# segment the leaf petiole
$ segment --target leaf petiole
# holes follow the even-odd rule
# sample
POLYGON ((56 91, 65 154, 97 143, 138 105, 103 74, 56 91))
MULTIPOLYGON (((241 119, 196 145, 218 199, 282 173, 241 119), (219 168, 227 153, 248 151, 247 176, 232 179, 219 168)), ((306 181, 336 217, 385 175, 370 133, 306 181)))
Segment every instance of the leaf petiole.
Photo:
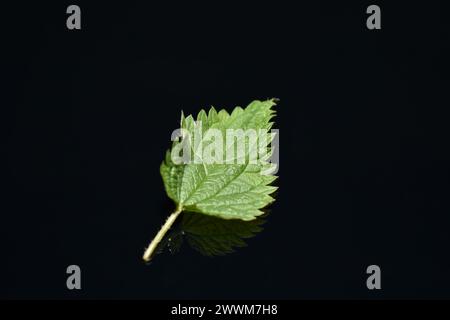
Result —
POLYGON ((145 251, 143 256, 143 260, 147 262, 150 261, 156 248, 167 232, 171 227, 179 215, 182 211, 182 207, 178 206, 175 212, 172 213, 158 232, 148 247, 145 251))

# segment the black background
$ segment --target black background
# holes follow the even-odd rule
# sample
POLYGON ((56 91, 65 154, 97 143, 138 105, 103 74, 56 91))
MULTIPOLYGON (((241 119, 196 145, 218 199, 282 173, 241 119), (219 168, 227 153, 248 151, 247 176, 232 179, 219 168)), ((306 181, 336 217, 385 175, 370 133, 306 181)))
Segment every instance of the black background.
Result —
POLYGON ((339 1, 299 1, 295 6, 277 2, 252 4, 186 4, 123 1, 98 3, 76 2, 82 10, 82 31, 69 31, 66 27, 66 9, 70 2, 23 4, 2 7, 3 74, 7 80, 1 102, 2 157, 5 161, 1 210, 0 298, 231 298, 450 298, 449 218, 448 73, 444 64, 449 55, 448 17, 440 1, 377 3, 382 9, 382 31, 366 29, 366 8, 373 2, 339 1), (213 105, 231 110, 234 106, 272 97, 280 98, 276 127, 280 129, 280 189, 264 231, 248 241, 249 246, 224 257, 206 258, 185 245, 178 255, 160 254, 149 267, 141 261, 142 252, 171 210, 158 170, 173 129, 177 126, 181 108, 188 114, 213 105), (82 269, 82 291, 66 290, 66 266, 77 263, 82 269), (369 291, 366 287, 366 268, 375 263, 382 269, 382 291, 369 291))

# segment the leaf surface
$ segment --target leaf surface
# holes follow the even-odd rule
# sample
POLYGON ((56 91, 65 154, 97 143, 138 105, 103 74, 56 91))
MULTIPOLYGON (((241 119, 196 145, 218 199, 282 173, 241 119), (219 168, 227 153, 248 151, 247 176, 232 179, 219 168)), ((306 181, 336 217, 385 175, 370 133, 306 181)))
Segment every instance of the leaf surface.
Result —
POLYGON ((260 210, 275 200, 271 195, 277 188, 271 185, 277 177, 268 173, 274 165, 268 162, 271 150, 269 146, 273 136, 270 131, 273 124, 271 120, 275 114, 273 107, 275 103, 273 99, 265 101, 253 101, 244 109, 236 107, 231 114, 224 110, 217 111, 212 107, 208 113, 201 109, 196 119, 191 115, 181 117, 181 127, 185 141, 174 141, 172 149, 167 151, 165 159, 161 165, 160 170, 168 196, 174 201, 178 209, 205 214, 225 219, 253 220, 264 212, 260 210), (234 150, 233 156, 230 162, 214 163, 206 162, 201 150, 205 150, 211 142, 216 140, 205 141, 207 136, 214 132, 222 132, 222 137, 224 142, 222 150, 224 155, 234 150), (226 141, 228 129, 241 130, 245 131, 251 129, 257 132, 258 141, 245 140, 245 149, 241 154, 227 145, 226 141), (188 145, 192 155, 191 159, 200 160, 177 164, 172 159, 172 151, 181 143, 185 143, 190 140, 188 145), (195 132, 201 132, 204 139, 197 144, 185 137, 195 137, 195 132), (262 156, 258 154, 257 158, 250 158, 251 151, 266 149, 262 156))

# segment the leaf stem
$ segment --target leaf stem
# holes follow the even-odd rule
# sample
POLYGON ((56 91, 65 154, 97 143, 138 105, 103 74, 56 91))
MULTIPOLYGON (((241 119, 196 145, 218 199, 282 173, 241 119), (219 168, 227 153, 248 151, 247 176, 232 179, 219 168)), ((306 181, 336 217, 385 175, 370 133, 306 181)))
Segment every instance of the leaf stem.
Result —
POLYGON ((147 262, 152 258, 154 252, 158 245, 177 218, 182 211, 182 207, 178 206, 175 212, 172 213, 168 218, 164 224, 151 242, 147 249, 145 251, 143 256, 143 260, 147 262))

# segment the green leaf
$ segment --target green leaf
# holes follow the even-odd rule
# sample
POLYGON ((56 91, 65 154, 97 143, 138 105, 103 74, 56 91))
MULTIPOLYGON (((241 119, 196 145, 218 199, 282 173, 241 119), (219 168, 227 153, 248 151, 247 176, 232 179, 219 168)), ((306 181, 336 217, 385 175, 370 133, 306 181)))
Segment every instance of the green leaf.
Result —
MULTIPOLYGON (((182 114, 180 123, 181 127, 182 138, 173 142, 171 149, 166 152, 166 156, 160 167, 161 174, 167 195, 175 202, 177 210, 169 218, 165 225, 169 227, 161 229, 162 235, 158 233, 154 241, 160 242, 164 234, 179 214, 183 210, 225 219, 238 219, 246 221, 253 220, 264 212, 260 210, 275 200, 271 195, 277 188, 271 185, 277 177, 269 173, 275 168, 269 161, 271 153, 270 143, 274 137, 270 130, 273 124, 275 99, 263 101, 254 101, 245 108, 236 107, 231 114, 224 110, 217 111, 213 106, 208 112, 201 110, 195 119, 192 115, 186 117, 182 114), (227 138, 230 132, 239 133, 249 133, 249 136, 244 135, 239 149, 239 142, 229 145, 227 141, 239 141, 227 138), (184 161, 180 162, 181 157, 173 158, 181 153, 184 161), (255 139, 250 138, 250 133, 254 134, 255 139)), ((156 245, 151 244, 144 256, 145 261, 150 258, 148 251, 152 251, 156 245)))

